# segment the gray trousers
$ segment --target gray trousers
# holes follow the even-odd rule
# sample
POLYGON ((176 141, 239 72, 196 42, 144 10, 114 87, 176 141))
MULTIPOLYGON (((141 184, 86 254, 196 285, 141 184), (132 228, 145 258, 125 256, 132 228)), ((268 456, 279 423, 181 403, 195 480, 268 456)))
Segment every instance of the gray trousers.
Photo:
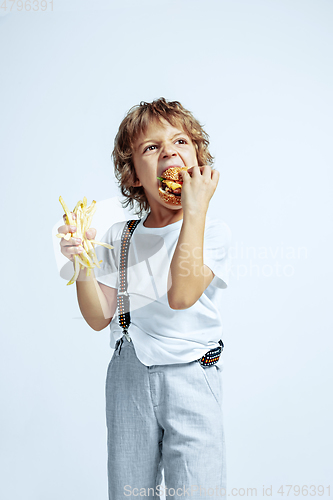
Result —
POLYGON ((177 364, 145 366, 137 357, 133 343, 124 336, 117 341, 113 356, 108 366, 106 382, 106 411, 108 458, 108 476, 109 500, 118 500, 125 498, 147 497, 153 499, 179 499, 226 498, 226 477, 225 444, 222 413, 222 371, 218 364, 203 368, 198 361, 177 364))

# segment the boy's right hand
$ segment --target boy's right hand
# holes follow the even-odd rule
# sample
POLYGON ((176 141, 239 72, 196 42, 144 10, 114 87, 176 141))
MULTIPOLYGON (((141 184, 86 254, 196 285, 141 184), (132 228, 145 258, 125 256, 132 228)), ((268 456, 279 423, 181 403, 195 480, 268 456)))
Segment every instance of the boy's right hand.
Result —
MULTIPOLYGON (((67 258, 73 262, 75 254, 79 254, 83 251, 82 242, 81 238, 76 238, 72 236, 68 241, 61 237, 60 243, 61 253, 67 258)), ((76 226, 72 225, 66 225, 58 227, 58 233, 62 233, 66 234, 71 232, 72 234, 76 232, 76 226)), ((89 228, 86 234, 87 239, 95 239, 96 234, 97 230, 93 228, 89 228)), ((73 213, 70 214, 74 220, 77 216, 73 213)), ((66 214, 64 214, 63 218, 65 223, 66 214)))

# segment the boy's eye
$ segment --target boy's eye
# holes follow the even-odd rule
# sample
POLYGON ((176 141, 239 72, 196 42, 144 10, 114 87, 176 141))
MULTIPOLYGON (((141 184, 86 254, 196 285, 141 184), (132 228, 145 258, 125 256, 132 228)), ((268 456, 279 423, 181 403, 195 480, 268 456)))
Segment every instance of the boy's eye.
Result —
MULTIPOLYGON (((148 151, 150 151, 155 150, 152 148, 157 148, 157 146, 155 145, 150 145, 146 147, 143 152, 144 153, 148 151)), ((175 141, 176 143, 187 144, 187 140, 180 138, 175 141)))
POLYGON ((152 150, 149 148, 156 148, 156 146, 155 145, 152 145, 148 146, 148 147, 144 149, 144 153, 145 152, 149 150, 152 150))

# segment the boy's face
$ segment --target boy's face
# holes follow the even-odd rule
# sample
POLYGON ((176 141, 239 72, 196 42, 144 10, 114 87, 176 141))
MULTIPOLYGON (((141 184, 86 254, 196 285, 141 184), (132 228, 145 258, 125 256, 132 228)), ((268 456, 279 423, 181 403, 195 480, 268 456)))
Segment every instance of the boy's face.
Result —
POLYGON ((135 169, 138 180, 134 185, 143 187, 151 209, 157 202, 169 208, 180 209, 182 205, 173 205, 162 200, 158 194, 159 182, 157 177, 161 176, 162 172, 168 168, 176 166, 184 167, 182 166, 190 167, 198 165, 195 147, 190 138, 182 128, 175 127, 164 120, 160 122, 156 120, 150 123, 145 133, 141 133, 135 142, 132 156, 135 169))

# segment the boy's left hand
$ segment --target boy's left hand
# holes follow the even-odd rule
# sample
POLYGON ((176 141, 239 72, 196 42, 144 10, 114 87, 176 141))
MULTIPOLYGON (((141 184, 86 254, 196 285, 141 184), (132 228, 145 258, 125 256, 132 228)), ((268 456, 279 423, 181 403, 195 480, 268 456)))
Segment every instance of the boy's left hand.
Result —
POLYGON ((203 213, 203 211, 207 212, 210 200, 215 192, 219 179, 219 172, 208 165, 202 166, 194 166, 187 169, 187 171, 181 171, 183 182, 181 193, 181 203, 184 213, 189 213, 193 215, 203 213))

